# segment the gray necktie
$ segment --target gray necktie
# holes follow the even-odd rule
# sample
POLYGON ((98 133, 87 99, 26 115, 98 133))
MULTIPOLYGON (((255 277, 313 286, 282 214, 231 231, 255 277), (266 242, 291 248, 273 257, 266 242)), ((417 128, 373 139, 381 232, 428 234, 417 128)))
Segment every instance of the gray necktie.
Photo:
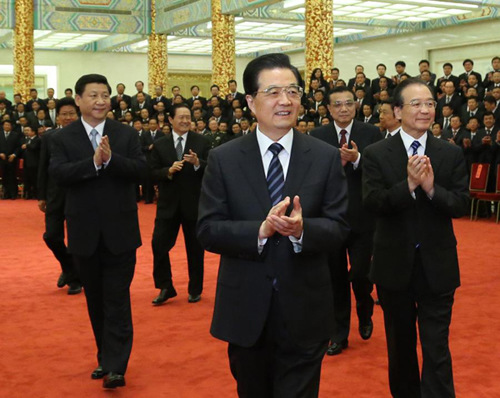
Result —
POLYGON ((98 133, 96 129, 92 129, 90 133, 91 137, 91 143, 93 147, 94 151, 96 150, 98 146, 96 137, 98 133))
POLYGON ((176 150, 177 158, 179 161, 182 160, 183 154, 182 142, 183 138, 184 137, 180 136, 179 135, 178 140, 176 147, 176 150))

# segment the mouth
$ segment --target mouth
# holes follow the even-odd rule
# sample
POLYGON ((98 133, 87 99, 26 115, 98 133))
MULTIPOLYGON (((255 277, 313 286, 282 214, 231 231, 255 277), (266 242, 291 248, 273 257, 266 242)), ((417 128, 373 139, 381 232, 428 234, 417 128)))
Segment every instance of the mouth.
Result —
POLYGON ((275 115, 278 116, 287 116, 291 115, 291 112, 289 111, 279 111, 281 112, 276 112, 275 115))

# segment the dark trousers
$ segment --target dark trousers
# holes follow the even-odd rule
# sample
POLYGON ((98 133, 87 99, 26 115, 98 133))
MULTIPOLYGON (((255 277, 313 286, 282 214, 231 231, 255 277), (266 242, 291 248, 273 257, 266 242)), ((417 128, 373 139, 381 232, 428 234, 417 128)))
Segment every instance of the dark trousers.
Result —
POLYGON ((18 194, 18 189, 16 173, 17 163, 16 158, 14 161, 9 163, 7 160, 1 161, 2 163, 3 172, 2 181, 4 196, 5 199, 13 199, 17 198, 18 194))
POLYGON ((320 380, 321 364, 328 345, 328 340, 319 343, 307 345, 299 345, 291 339, 281 316, 279 305, 279 292, 274 292, 273 301, 264 331, 255 345, 248 348, 229 343, 228 352, 231 371, 237 382, 237 390, 239 398, 313 398, 318 397, 320 380))
POLYGON ((188 289, 188 293, 192 295, 198 295, 202 293, 203 287, 204 263, 204 251, 196 236, 196 220, 190 220, 186 219, 179 212, 172 218, 165 219, 156 217, 152 240, 152 246, 154 261, 153 275, 156 289, 173 288, 171 265, 169 251, 174 247, 178 234, 180 226, 182 225, 187 256, 189 280, 188 289))
POLYGON ((341 249, 330 254, 329 261, 330 272, 334 297, 334 310, 335 330, 331 341, 339 343, 349 338, 350 327, 351 305, 351 284, 355 297, 357 314, 360 325, 365 325, 369 323, 373 314, 374 301, 371 295, 373 289, 373 285, 368 278, 371 261, 372 251, 372 243, 373 233, 369 231, 359 233, 351 232, 345 245, 341 249), (348 262, 347 255, 349 255, 350 271, 348 269, 348 262))
POLYGON ((444 294, 436 294, 431 291, 422 269, 421 260, 417 259, 410 289, 403 291, 393 291, 377 285, 377 292, 383 310, 389 361, 389 383, 392 396, 396 398, 448 398, 455 397, 453 380, 451 356, 448 344, 449 328, 451 321, 452 307, 454 299, 454 291, 444 294), (423 365, 420 379, 419 365, 417 355, 417 336, 416 323, 418 323, 418 329, 422 349, 423 365))
POLYGON ((43 234, 43 238, 47 246, 53 253, 57 260, 59 261, 62 271, 65 275, 66 283, 78 282, 79 280, 74 264, 72 255, 68 253, 64 240, 64 224, 65 218, 63 208, 55 209, 51 208, 48 202, 45 217, 45 233, 43 234))
POLYGON ((125 374, 132 347, 133 331, 129 288, 133 278, 136 260, 136 249, 116 255, 108 251, 101 240, 97 251, 90 257, 74 256, 76 265, 84 287, 88 311, 98 351, 97 355, 98 363, 102 365, 104 371, 125 374))
POLYGON ((24 169, 23 176, 23 193, 25 198, 30 199, 37 198, 37 181, 38 167, 28 167, 24 169))

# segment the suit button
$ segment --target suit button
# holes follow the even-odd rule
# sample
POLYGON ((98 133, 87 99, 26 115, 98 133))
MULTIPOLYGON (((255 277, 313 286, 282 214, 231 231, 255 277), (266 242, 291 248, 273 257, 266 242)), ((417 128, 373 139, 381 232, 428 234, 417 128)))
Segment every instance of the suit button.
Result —
POLYGON ((280 240, 281 239, 277 238, 274 243, 276 247, 277 246, 280 244, 280 240))

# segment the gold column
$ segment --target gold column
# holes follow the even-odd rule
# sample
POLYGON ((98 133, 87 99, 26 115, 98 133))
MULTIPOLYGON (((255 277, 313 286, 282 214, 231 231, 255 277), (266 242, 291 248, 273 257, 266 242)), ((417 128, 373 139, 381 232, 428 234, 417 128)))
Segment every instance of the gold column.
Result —
POLYGON ((34 11, 33 0, 15 0, 15 19, 16 21, 14 31, 14 93, 20 93, 25 103, 29 97, 29 90, 34 86, 34 38, 33 34, 34 26, 33 21, 34 11))
POLYGON ((305 68, 306 86, 308 89, 310 75, 315 68, 321 68, 323 72, 325 79, 329 80, 333 63, 333 54, 334 50, 333 35, 333 0, 306 0, 305 26, 306 44, 306 63, 305 68))
POLYGON ((168 80, 167 69, 167 38, 165 34, 156 34, 156 0, 151 0, 151 33, 148 38, 148 92, 154 97, 154 90, 155 86, 162 86, 166 94, 168 80))
POLYGON ((235 57, 235 27, 233 15, 223 15, 221 11, 221 0, 212 0, 211 4, 212 6, 212 83, 218 85, 222 94, 229 94, 228 81, 235 78, 236 74, 235 57))

